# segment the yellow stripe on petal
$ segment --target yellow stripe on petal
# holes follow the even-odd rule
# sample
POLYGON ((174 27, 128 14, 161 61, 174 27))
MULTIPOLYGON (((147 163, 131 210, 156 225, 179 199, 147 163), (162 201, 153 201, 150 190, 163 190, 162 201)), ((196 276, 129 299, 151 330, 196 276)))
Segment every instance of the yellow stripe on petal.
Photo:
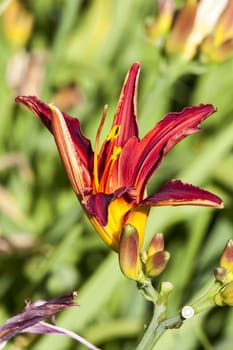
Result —
POLYGON ((83 173, 83 168, 78 156, 77 156, 74 145, 71 138, 69 131, 67 127, 66 122, 62 114, 58 108, 50 103, 49 107, 51 111, 52 130, 60 155, 65 167, 68 176, 74 191, 81 201, 82 197, 82 193, 85 188, 83 173))

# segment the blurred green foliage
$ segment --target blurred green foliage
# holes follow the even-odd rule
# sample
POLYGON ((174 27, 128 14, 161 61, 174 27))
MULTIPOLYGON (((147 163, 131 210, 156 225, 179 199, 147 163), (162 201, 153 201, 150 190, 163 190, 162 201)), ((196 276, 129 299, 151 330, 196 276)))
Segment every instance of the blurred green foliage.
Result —
MULTIPOLYGON (((110 127, 125 74, 131 64, 135 61, 141 61, 142 68, 139 90, 139 123, 142 136, 167 112, 181 110, 184 106, 202 103, 211 103, 218 108, 217 113, 203 124, 203 131, 183 141, 167 156, 163 164, 150 183, 149 193, 171 178, 178 178, 214 191, 224 199, 225 209, 220 211, 197 207, 160 208, 152 209, 147 228, 147 242, 154 233, 162 231, 165 235, 166 247, 173 257, 161 279, 171 281, 175 287, 170 299, 170 314, 174 313, 178 308, 204 290, 213 277, 212 270, 218 264, 218 260, 227 239, 232 238, 233 148, 233 59, 217 64, 209 64, 201 68, 198 74, 180 74, 175 64, 168 66, 161 52, 147 41, 144 29, 145 19, 155 12, 155 0, 46 0, 24 0, 15 17, 10 17, 6 1, 1 1, 0 10, 0 99, 1 103, 0 122, 0 322, 21 310, 24 298, 45 299, 78 289, 80 307, 67 310, 56 319, 59 325, 72 329, 105 350, 133 349, 143 330, 143 326, 150 317, 150 305, 144 300, 131 281, 126 280, 120 273, 116 254, 109 252, 85 218, 69 184, 52 137, 38 121, 25 109, 14 104, 16 94, 36 94, 47 102, 55 101, 58 106, 80 119, 83 130, 93 143, 104 104, 109 103, 109 112, 103 135, 110 127)), ((215 349, 227 350, 232 348, 233 309, 229 308, 216 308, 189 321, 179 330, 167 331, 158 344, 158 349, 169 350, 177 347, 181 350, 215 349)), ((66 338, 51 336, 18 336, 5 348, 39 350, 50 349, 63 350, 84 348, 66 338)), ((13 0, 9 6, 15 5, 13 0)))

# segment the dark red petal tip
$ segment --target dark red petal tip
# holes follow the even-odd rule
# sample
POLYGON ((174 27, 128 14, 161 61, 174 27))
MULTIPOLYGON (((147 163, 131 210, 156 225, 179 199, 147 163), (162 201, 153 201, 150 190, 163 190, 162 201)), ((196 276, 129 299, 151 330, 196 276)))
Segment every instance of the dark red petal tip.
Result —
POLYGON ((17 103, 21 103, 23 104, 35 114, 44 124, 51 132, 51 115, 49 106, 43 102, 35 96, 18 96, 14 99, 17 103))
POLYGON ((138 136, 137 113, 137 97, 138 81, 140 70, 140 64, 137 62, 132 65, 127 74, 122 88, 120 97, 118 103, 117 109, 114 120, 113 125, 120 125, 121 129, 120 134, 116 142, 116 146, 121 146, 132 136, 138 136))
POLYGON ((223 201, 219 197, 212 193, 187 183, 177 180, 172 180, 167 183, 155 194, 146 198, 146 199, 142 201, 143 206, 144 205, 159 206, 172 205, 170 206, 188 205, 203 206, 219 208, 223 208, 223 201))

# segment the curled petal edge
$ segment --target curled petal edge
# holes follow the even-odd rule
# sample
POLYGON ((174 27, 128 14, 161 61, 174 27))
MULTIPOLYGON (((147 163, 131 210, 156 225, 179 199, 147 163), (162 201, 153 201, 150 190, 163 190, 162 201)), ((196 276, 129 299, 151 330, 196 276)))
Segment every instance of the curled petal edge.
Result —
POLYGON ((223 202, 221 198, 212 193, 208 191, 192 185, 193 184, 186 183, 179 180, 172 180, 167 183, 156 193, 144 199, 141 203, 141 205, 158 206, 176 206, 185 205, 202 206, 218 208, 223 208, 223 202))

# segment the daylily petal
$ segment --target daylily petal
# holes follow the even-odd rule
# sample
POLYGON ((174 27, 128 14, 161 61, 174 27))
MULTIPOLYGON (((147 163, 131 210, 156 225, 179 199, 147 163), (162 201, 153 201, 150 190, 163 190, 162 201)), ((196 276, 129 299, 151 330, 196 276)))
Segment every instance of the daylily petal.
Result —
POLYGON ((119 158, 119 186, 126 186, 134 183, 139 191, 138 195, 141 201, 143 196, 146 184, 152 175, 159 166, 163 158, 176 144, 187 136, 197 132, 200 130, 198 127, 200 123, 216 111, 213 106, 209 104, 185 108, 180 112, 168 113, 160 122, 156 124, 154 128, 140 141, 133 137, 129 139, 125 145, 119 158))
POLYGON ((130 211, 134 204, 136 199, 135 190, 134 186, 129 186, 120 188, 112 194, 106 194, 102 192, 93 195, 87 193, 84 200, 84 207, 91 222, 100 236, 109 247, 114 250, 118 251, 120 236, 122 228, 126 221, 128 212, 130 211))
POLYGON ((38 323, 25 329, 21 332, 20 333, 44 334, 59 335, 63 335, 73 339, 81 343, 85 346, 89 348, 91 350, 100 350, 100 349, 96 347, 85 339, 79 335, 67 329, 57 326, 56 325, 41 321, 41 322, 38 323))
POLYGON ((150 206, 144 205, 146 206, 141 206, 139 205, 130 210, 126 217, 126 223, 131 225, 134 226, 137 231, 139 235, 139 246, 141 250, 141 248, 144 240, 145 228, 150 209, 150 206))
POLYGON ((103 143, 98 159, 99 166, 98 169, 100 178, 105 174, 104 178, 106 177, 113 179, 110 184, 106 181, 106 186, 101 190, 113 192, 118 186, 117 183, 118 164, 114 162, 117 159, 121 149, 129 138, 133 136, 138 137, 137 110, 137 97, 138 79, 140 71, 140 64, 136 62, 131 67, 126 76, 119 100, 117 109, 112 126, 108 136, 103 143), (115 158, 114 154, 117 154, 115 158))
POLYGON ((90 171, 85 167, 82 161, 81 156, 80 149, 77 153, 77 148, 73 141, 71 137, 70 131, 68 128, 67 123, 62 114, 57 107, 50 105, 51 113, 51 117, 52 131, 62 160, 73 189, 81 201, 82 199, 83 193, 86 188, 91 186, 92 182, 90 171))
MULTIPOLYGON (((67 141, 69 138, 70 147, 73 148, 74 153, 73 155, 77 160, 78 164, 82 164, 82 165, 86 171, 86 181, 89 182, 87 174, 91 173, 93 165, 93 153, 90 141, 83 135, 81 130, 79 121, 75 118, 70 117, 69 115, 56 109, 59 113, 58 114, 63 117, 64 121, 64 128, 67 130, 62 132, 66 134, 67 141)), ((51 108, 36 97, 34 96, 18 96, 15 102, 22 103, 32 111, 43 123, 53 134, 51 119, 51 108)), ((60 124, 62 121, 60 117, 60 124)))
POLYGON ((131 67, 127 74, 121 93, 117 109, 114 120, 113 125, 120 125, 120 132, 119 136, 116 141, 116 146, 123 146, 128 139, 132 136, 138 136, 137 111, 137 99, 138 79, 140 71, 140 64, 136 62, 131 67))
POLYGON ((73 298, 77 297, 77 292, 73 292, 73 293, 57 297, 52 299, 48 301, 37 301, 31 304, 27 304, 25 309, 20 313, 13 317, 7 320, 4 324, 0 326, 0 343, 13 337, 19 333, 24 331, 24 330, 29 328, 40 322, 46 318, 54 316, 57 313, 68 307, 73 306, 78 306, 78 304, 73 302, 73 298))
POLYGON ((52 132, 51 125, 51 120, 50 109, 48 105, 44 103, 35 96, 20 96, 16 97, 15 101, 19 103, 22 103, 34 113, 36 117, 38 117, 48 129, 52 132))
POLYGON ((185 205, 194 205, 221 208, 223 207, 223 201, 217 196, 212 193, 187 183, 182 182, 178 180, 171 180, 162 187, 158 192, 153 195, 148 197, 141 202, 142 205, 159 206, 165 206, 170 205, 174 206, 185 205))
MULTIPOLYGON (((121 231, 123 226, 126 222, 128 212, 131 210, 133 203, 127 202, 124 196, 120 196, 113 199, 113 195, 105 195, 108 197, 96 195, 89 198, 89 202, 85 205, 86 211, 90 221, 100 236, 103 240, 109 247, 117 252, 118 250, 121 231), (103 213, 98 208, 98 203, 101 207, 101 201, 97 200, 102 198, 104 199, 104 203, 102 203, 102 207, 103 213), (104 226, 100 222, 100 220, 104 220, 101 222, 105 223, 107 218, 107 224, 104 226)), ((141 234, 140 241, 141 243, 143 239, 144 231, 140 231, 141 234)))
POLYGON ((106 194, 101 192, 90 196, 85 206, 89 214, 97 219, 102 226, 106 226, 108 219, 108 207, 111 201, 112 201, 113 195, 111 194, 106 194))
MULTIPOLYGON (((99 222, 102 226, 106 226, 108 222, 109 218, 108 217, 108 207, 111 202, 117 198, 122 198, 126 202, 131 203, 130 207, 133 206, 133 202, 134 202, 136 198, 135 193, 133 186, 129 186, 127 187, 123 187, 118 189, 118 190, 111 194, 107 194, 100 192, 94 195, 90 195, 85 206, 89 214, 96 217, 99 222)), ((128 210, 128 204, 127 207, 127 211, 121 213, 121 216, 127 212, 128 210)), ((121 211, 120 205, 118 211, 121 212, 121 211)))
POLYGON ((2 349, 8 340, 20 333, 45 334, 63 335, 71 338, 75 340, 80 342, 87 347, 92 350, 99 350, 99 349, 77 334, 69 330, 43 321, 45 319, 49 317, 54 317, 57 312, 61 311, 66 308, 72 306, 78 306, 78 304, 73 302, 73 298, 77 296, 77 292, 72 292, 74 293, 57 297, 48 301, 42 301, 44 300, 37 301, 31 304, 27 303, 26 308, 22 312, 11 318, 7 320, 4 324, 0 326, 0 349, 2 349))

